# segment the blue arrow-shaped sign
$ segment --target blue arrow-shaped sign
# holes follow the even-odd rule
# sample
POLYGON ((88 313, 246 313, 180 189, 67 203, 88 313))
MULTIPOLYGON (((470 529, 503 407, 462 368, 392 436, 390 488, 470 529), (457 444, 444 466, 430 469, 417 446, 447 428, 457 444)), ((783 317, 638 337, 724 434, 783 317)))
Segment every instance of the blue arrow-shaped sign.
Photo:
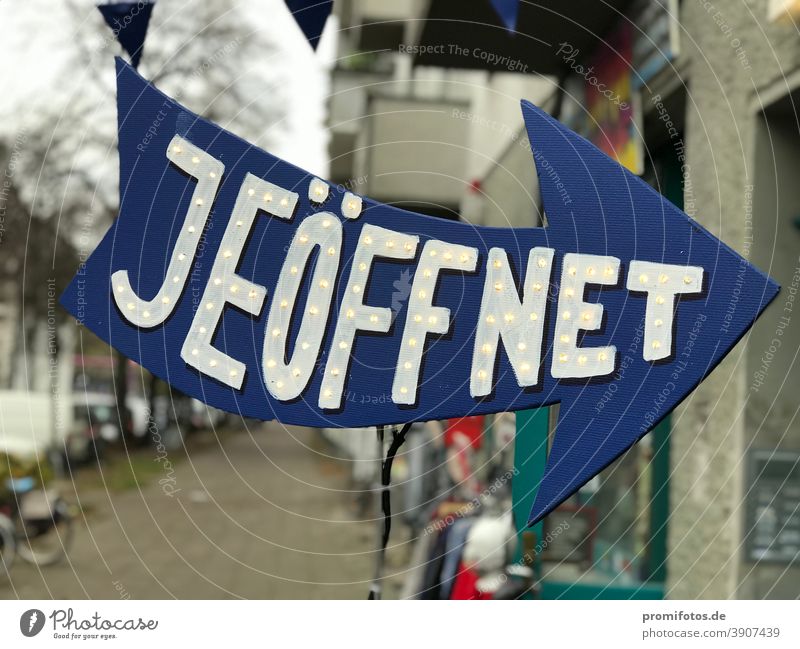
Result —
POLYGON ((71 313, 100 337, 183 392, 219 408, 257 418, 311 426, 369 426, 516 410, 560 403, 560 419, 531 518, 537 521, 646 434, 716 366, 779 291, 776 284, 637 178, 580 137, 526 101, 522 105, 548 222, 547 228, 485 228, 423 216, 359 197, 274 157, 186 110, 117 60, 121 204, 119 217, 61 298, 71 313))

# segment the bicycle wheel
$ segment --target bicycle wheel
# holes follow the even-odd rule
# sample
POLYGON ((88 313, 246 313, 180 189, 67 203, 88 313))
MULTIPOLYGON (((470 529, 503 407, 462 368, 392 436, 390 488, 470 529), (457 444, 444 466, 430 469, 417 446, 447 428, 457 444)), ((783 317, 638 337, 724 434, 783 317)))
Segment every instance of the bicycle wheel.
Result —
POLYGON ((38 566, 45 566, 55 564, 65 557, 71 544, 73 536, 73 519, 65 502, 60 499, 54 503, 52 516, 47 519, 20 521, 16 537, 17 541, 17 552, 22 559, 38 566))
POLYGON ((7 577, 16 556, 16 545, 13 522, 4 515, 0 514, 0 578, 7 577))

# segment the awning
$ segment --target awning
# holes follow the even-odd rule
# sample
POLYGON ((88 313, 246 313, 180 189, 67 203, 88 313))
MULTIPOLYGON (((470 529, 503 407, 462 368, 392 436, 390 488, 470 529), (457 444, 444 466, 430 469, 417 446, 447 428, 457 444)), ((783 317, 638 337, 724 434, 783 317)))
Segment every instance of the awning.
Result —
POLYGON ((561 43, 566 42, 579 51, 578 60, 590 54, 608 31, 621 17, 631 0, 522 0, 516 34, 508 33, 488 0, 431 0, 427 17, 418 43, 414 44, 415 65, 542 74, 557 76, 569 66, 563 53, 557 54, 561 43))

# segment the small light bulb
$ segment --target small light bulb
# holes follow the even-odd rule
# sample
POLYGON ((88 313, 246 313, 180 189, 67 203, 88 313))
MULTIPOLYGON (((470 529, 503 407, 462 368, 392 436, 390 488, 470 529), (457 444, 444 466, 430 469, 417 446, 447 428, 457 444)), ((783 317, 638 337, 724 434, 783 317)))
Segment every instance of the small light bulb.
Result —
POLYGON ((495 290, 498 291, 498 292, 503 290, 503 286, 502 282, 498 281, 499 282, 495 282, 494 287, 495 290))
POLYGON ((360 293, 361 289, 360 285, 354 285, 352 288, 353 293, 360 293))
POLYGON ((273 338, 274 337, 279 337, 281 333, 281 330, 278 328, 274 328, 272 331, 273 338))
POLYGON ((341 341, 339 344, 339 348, 344 350, 348 348, 348 343, 345 341, 341 341))
POLYGON ((562 316, 564 320, 568 320, 571 318, 571 314, 569 311, 565 311, 562 316))
POLYGON ((639 280, 641 284, 645 284, 647 283, 649 278, 648 277, 646 274, 642 274, 639 276, 639 280))
POLYGON ((502 267, 502 262, 500 259, 496 259, 493 263, 494 268, 496 268, 498 269, 502 267))

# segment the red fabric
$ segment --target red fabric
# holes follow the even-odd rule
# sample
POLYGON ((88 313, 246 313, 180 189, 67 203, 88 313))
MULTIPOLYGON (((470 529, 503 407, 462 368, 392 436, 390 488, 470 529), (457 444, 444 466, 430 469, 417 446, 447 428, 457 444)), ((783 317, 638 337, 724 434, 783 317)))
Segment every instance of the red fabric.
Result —
POLYGON ((477 585, 479 578, 478 574, 474 570, 467 568, 462 562, 458 569, 458 573, 456 577, 450 597, 451 600, 492 600, 492 593, 484 593, 478 590, 477 585))
POLYGON ((481 446, 484 423, 484 416, 470 416, 468 417, 458 418, 449 420, 447 430, 445 431, 444 440, 445 446, 449 448, 454 445, 454 437, 456 433, 463 435, 469 439, 470 445, 473 449, 479 449, 481 446))

